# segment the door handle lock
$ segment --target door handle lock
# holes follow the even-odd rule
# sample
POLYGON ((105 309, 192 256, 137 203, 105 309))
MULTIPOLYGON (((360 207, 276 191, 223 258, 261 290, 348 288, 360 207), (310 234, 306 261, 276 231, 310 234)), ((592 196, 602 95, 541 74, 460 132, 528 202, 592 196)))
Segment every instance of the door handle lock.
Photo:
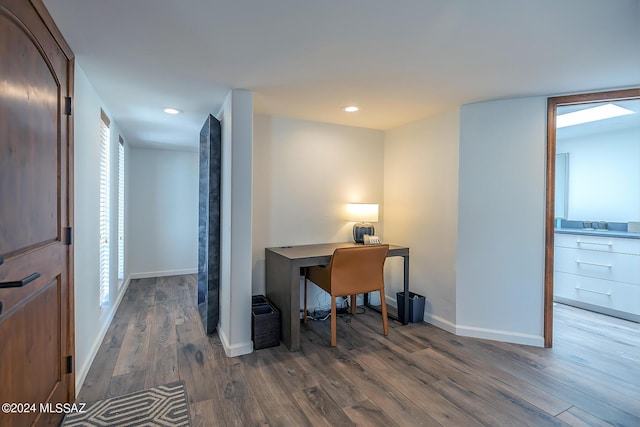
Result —
POLYGON ((11 288, 22 287, 31 282, 37 279, 41 276, 40 273, 36 272, 26 277, 19 281, 4 282, 0 282, 0 288, 11 288))

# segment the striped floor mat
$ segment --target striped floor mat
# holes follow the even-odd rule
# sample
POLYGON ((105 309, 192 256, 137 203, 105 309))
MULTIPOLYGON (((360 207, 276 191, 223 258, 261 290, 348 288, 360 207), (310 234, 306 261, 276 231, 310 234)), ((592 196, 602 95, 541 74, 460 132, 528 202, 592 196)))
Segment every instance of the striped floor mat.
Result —
POLYGON ((158 426, 187 427, 191 426, 189 411, 184 383, 181 381, 161 386, 147 389, 129 394, 95 402, 89 403, 84 407, 82 412, 71 413, 67 414, 62 425, 64 427, 71 427, 116 426, 120 427, 131 426, 158 426))

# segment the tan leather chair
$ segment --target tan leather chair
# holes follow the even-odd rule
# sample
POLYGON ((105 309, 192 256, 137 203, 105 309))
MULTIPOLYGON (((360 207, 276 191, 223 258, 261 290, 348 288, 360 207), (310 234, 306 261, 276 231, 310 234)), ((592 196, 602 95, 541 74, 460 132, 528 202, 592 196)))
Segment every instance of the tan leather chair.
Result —
POLYGON ((334 251, 328 266, 308 267, 305 276, 304 301, 304 323, 307 323, 307 282, 310 280, 331 295, 331 346, 336 346, 336 296, 351 296, 351 304, 352 313, 355 313, 356 305, 356 295, 376 291, 380 291, 383 328, 384 335, 388 335, 387 311, 384 297, 384 280, 383 267, 388 253, 389 245, 374 245, 370 246, 363 246, 339 248, 334 251))

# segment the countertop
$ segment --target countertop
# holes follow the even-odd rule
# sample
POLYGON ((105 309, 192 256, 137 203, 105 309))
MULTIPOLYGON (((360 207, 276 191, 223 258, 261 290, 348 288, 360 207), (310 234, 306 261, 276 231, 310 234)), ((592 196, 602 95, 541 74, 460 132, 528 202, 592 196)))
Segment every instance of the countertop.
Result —
POLYGON ((640 233, 636 233, 624 231, 614 230, 588 229, 582 228, 555 228, 555 233, 564 234, 588 235, 591 236, 612 237, 623 238, 636 239, 640 239, 640 233))

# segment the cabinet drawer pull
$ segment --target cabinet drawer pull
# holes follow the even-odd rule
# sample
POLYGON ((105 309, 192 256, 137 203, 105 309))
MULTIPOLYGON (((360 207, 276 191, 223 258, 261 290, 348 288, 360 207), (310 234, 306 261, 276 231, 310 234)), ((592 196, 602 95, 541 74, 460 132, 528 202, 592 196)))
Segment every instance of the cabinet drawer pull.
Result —
POLYGON ((576 242, 578 245, 583 244, 598 245, 603 246, 607 246, 611 247, 613 243, 609 242, 610 243, 593 242, 577 240, 576 242))
POLYGON ((611 292, 605 292, 594 290, 583 288, 578 287, 580 286, 576 286, 575 289, 579 291, 584 291, 599 294, 609 296, 611 296, 611 292))
POLYGON ((576 260, 577 265, 578 264, 581 264, 595 266, 607 268, 612 268, 612 265, 610 264, 604 264, 587 262, 576 260))
POLYGON ((13 288, 22 287, 31 282, 39 278, 41 274, 36 272, 18 281, 6 282, 1 282, 0 284, 0 288, 13 288))

